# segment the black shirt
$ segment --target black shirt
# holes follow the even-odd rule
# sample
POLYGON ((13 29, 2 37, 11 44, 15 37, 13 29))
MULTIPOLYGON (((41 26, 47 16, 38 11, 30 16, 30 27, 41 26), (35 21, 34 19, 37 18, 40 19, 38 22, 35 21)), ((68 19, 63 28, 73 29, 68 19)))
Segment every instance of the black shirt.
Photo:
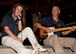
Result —
MULTIPOLYGON (((60 28, 64 26, 63 22, 60 20, 57 22, 50 16, 47 16, 43 18, 37 23, 41 23, 40 24, 46 27, 50 27, 55 26, 55 28, 60 28)), ((61 34, 61 30, 60 32, 53 33, 59 36, 61 36, 62 32, 61 34)))
POLYGON ((9 35, 4 31, 4 27, 7 26, 8 26, 11 32, 17 36, 18 34, 18 19, 14 20, 13 16, 11 15, 6 15, 3 17, 2 26, 2 30, 3 32, 2 37, 7 36, 9 35))

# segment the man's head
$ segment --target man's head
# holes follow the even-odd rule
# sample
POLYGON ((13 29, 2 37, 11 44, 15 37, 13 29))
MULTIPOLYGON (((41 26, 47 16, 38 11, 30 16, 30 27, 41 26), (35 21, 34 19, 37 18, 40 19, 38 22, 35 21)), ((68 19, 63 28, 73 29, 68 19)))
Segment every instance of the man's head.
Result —
POLYGON ((60 13, 60 8, 57 6, 53 6, 52 9, 52 15, 54 16, 58 16, 60 13))

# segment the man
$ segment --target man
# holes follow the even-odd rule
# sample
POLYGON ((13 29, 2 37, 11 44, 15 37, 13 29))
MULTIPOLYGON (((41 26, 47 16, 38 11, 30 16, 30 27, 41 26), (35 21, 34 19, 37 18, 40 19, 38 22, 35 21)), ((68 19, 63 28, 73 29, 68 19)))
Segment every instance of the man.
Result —
POLYGON ((2 29, 3 32, 2 37, 2 44, 6 46, 8 46, 12 48, 17 51, 18 54, 35 54, 33 53, 36 52, 34 51, 31 53, 31 51, 25 48, 23 44, 22 44, 25 39, 28 38, 32 45, 34 49, 35 50, 38 48, 39 48, 39 51, 46 51, 46 49, 42 48, 40 44, 39 46, 39 43, 38 43, 32 30, 30 27, 26 27, 25 29, 25 9, 23 5, 18 3, 19 4, 14 5, 14 6, 11 11, 12 12, 10 12, 3 17, 2 26, 3 31, 2 29))
MULTIPOLYGON (((54 26, 58 28, 62 28, 60 27, 64 26, 63 22, 59 20, 60 8, 57 6, 53 6, 52 11, 52 16, 47 16, 43 18, 38 22, 35 24, 36 27, 43 30, 44 31, 48 33, 52 32, 51 31, 51 29, 49 27, 53 28, 51 27, 54 26)), ((56 53, 58 54, 62 53, 60 54, 65 54, 65 52, 61 45, 62 44, 63 45, 62 43, 65 41, 61 41, 61 43, 60 42, 58 38, 58 36, 64 35, 62 36, 64 36, 72 32, 73 31, 75 31, 75 28, 73 26, 70 30, 61 32, 60 30, 60 32, 56 32, 52 35, 47 37, 44 41, 45 46, 46 45, 55 46, 52 48, 54 48, 56 53)), ((73 41, 76 39, 74 39, 71 41, 71 39, 69 39, 71 42, 70 44, 74 44, 72 42, 73 41)), ((67 39, 66 38, 66 40, 67 40, 67 39)), ((66 42, 67 44, 67 41, 66 42)), ((68 41, 68 43, 69 43, 69 42, 68 41)))

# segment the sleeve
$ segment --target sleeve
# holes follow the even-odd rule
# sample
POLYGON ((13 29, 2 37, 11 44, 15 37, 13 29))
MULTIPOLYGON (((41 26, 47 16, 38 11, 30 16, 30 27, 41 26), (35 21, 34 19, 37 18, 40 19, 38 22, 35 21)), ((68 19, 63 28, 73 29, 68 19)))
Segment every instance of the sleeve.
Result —
POLYGON ((4 27, 5 26, 9 26, 9 21, 7 16, 4 16, 2 22, 2 26, 4 27))
POLYGON ((47 18, 45 17, 41 19, 38 23, 41 23, 39 24, 44 25, 46 22, 47 18))

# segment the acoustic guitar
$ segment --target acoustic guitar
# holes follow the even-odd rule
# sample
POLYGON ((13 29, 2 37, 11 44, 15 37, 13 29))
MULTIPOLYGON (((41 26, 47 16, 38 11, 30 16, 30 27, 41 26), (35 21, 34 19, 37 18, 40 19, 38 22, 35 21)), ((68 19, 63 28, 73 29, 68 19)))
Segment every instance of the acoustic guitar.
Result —
POLYGON ((73 27, 76 28, 76 26, 70 26, 72 27, 67 27, 59 28, 56 29, 52 27, 50 27, 51 32, 49 33, 45 32, 44 30, 40 29, 39 32, 41 38, 45 38, 47 36, 53 35, 55 31, 56 32, 61 31, 69 30, 73 27))

